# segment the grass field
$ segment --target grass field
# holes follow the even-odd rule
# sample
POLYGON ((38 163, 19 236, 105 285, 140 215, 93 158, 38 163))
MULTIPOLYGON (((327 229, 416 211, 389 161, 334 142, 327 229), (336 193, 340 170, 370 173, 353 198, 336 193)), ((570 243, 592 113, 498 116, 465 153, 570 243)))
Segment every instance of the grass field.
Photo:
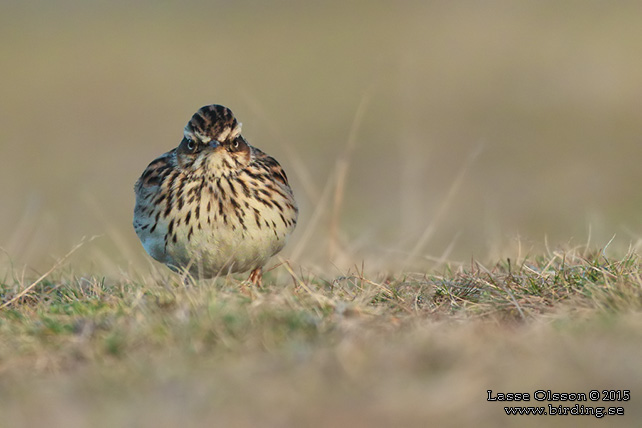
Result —
MULTIPOLYGON (((21 284, 17 278, 3 282, 2 296, 5 303, 0 320, 0 409, 4 426, 332 426, 425 426, 427 422, 439 426, 568 426, 579 422, 586 426, 635 426, 641 416, 638 394, 642 386, 638 368, 642 351, 642 286, 639 258, 631 254, 618 260, 577 250, 485 267, 478 264, 427 275, 408 274, 367 277, 357 269, 333 277, 285 270, 270 276, 267 287, 248 296, 240 292, 238 281, 231 279, 185 288, 176 277, 120 278, 79 277, 63 268, 34 285, 21 284), (622 407, 624 416, 506 416, 503 403, 486 401, 489 388, 496 393, 545 391, 575 393, 630 390, 631 400, 578 403, 593 406, 622 407)), ((572 406, 577 403, 531 400, 526 406, 572 406)))
MULTIPOLYGON (((641 192, 642 76, 640 5, 635 2, 566 1, 416 2, 171 2, 93 2, 5 1, 0 7, 0 317, 0 426, 133 426, 637 426, 642 416, 641 192), (301 209, 299 225, 283 253, 271 263, 265 287, 248 296, 239 291, 240 275, 183 287, 181 278, 148 259, 132 230, 133 183, 150 160, 178 144, 185 121, 202 105, 221 102, 234 110, 250 143, 275 156, 287 171, 301 209), (502 402, 487 400, 488 393, 630 391, 630 401, 586 402, 587 406, 622 406, 624 416, 507 416, 502 402)), ((572 405, 576 403, 531 400, 526 406, 572 405)))

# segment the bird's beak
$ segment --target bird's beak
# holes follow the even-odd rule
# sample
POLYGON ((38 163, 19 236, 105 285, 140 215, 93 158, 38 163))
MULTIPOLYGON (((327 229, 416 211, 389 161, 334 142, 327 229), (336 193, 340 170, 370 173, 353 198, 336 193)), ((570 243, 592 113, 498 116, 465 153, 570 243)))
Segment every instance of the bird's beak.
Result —
POLYGON ((208 144, 211 149, 215 149, 220 146, 220 142, 214 139, 208 143, 208 144))

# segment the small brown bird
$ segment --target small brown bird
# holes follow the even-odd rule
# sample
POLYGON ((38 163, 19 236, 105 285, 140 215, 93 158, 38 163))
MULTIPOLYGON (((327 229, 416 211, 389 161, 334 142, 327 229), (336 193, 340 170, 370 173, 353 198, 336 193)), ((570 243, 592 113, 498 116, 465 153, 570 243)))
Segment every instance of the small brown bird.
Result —
POLYGON ((251 271, 249 280, 259 287, 262 282, 262 268, 270 258, 284 247, 297 222, 298 208, 284 171, 276 160, 248 143, 241 134, 241 125, 235 118, 231 110, 221 105, 210 105, 201 108, 194 114, 184 130, 184 137, 177 147, 152 161, 135 184, 136 201, 133 223, 135 230, 149 256, 177 271, 186 270, 196 278, 207 278, 229 273, 251 271))

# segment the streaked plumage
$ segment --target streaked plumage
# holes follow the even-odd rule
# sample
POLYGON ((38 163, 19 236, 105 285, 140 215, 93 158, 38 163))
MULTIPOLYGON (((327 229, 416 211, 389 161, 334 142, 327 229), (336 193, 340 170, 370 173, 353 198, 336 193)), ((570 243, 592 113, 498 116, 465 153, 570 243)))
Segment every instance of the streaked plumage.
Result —
POLYGON ((135 185, 136 203, 133 222, 135 230, 145 249, 153 258, 175 270, 187 269, 194 277, 205 278, 227 273, 252 270, 250 277, 253 283, 260 285, 262 268, 272 256, 279 252, 296 226, 298 211, 286 174, 276 160, 248 143, 241 134, 241 126, 228 108, 218 105, 210 105, 202 108, 194 114, 184 130, 184 137, 179 146, 151 162, 135 185))

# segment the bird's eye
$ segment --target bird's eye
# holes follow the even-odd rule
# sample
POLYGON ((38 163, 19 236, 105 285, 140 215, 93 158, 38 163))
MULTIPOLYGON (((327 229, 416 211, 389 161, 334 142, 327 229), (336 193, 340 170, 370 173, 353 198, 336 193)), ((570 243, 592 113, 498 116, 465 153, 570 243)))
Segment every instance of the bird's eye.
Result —
POLYGON ((190 139, 188 139, 186 143, 186 147, 188 150, 188 151, 192 152, 195 150, 196 146, 196 144, 194 140, 190 139))
POLYGON ((232 144, 233 149, 238 149, 239 147, 239 140, 237 139, 235 139, 232 144))

